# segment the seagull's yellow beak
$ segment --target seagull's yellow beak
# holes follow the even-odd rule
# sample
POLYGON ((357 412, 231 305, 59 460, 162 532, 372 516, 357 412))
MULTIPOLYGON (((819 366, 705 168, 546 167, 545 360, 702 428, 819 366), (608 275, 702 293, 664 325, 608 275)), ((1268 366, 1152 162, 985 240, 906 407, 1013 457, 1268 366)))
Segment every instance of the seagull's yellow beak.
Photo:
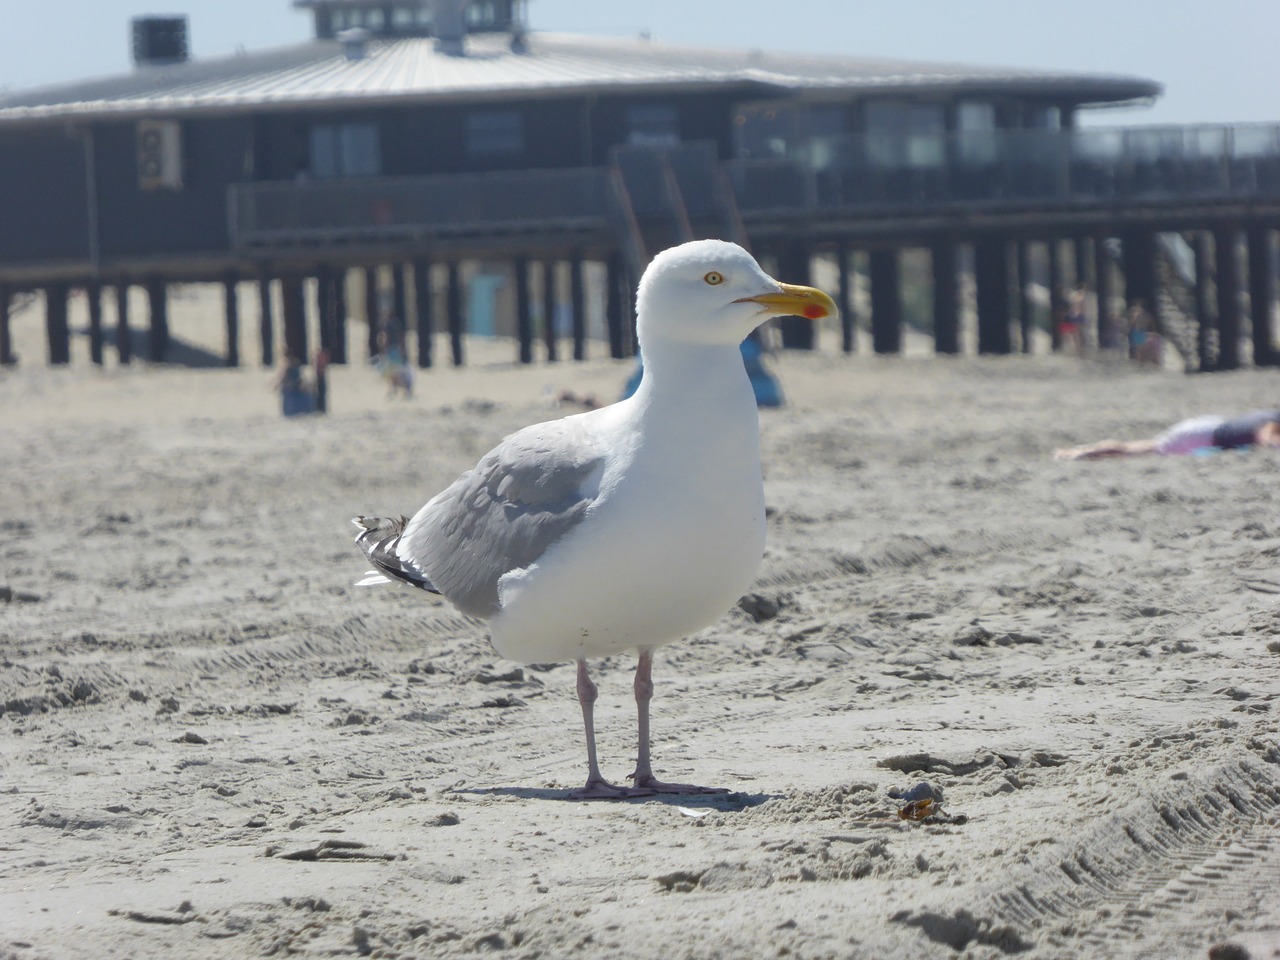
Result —
POLYGON ((839 310, 833 299, 823 291, 810 287, 780 283, 781 290, 740 299, 734 302, 751 302, 759 305, 771 315, 782 316, 794 315, 816 320, 838 316, 839 310))

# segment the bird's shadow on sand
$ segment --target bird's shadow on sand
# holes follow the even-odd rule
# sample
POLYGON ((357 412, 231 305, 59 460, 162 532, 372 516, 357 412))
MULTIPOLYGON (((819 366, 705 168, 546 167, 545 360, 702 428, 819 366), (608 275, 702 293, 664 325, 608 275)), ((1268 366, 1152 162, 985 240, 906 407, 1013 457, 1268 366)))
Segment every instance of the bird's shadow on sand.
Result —
POLYGON ((772 799, 778 799, 782 796, 777 794, 733 792, 718 794, 659 794, 621 798, 594 798, 586 799, 572 796, 574 790, 519 787, 492 787, 488 788, 454 788, 451 793, 479 796, 503 796, 517 798, 579 803, 633 804, 656 803, 699 810, 735 812, 758 806, 772 799))

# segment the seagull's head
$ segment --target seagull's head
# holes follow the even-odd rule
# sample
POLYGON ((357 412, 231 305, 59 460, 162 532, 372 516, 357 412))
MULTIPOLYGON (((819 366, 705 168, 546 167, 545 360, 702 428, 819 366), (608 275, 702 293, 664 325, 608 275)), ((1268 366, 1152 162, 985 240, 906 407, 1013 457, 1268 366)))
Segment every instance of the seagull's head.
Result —
POLYGON ((749 253, 737 244, 716 240, 693 241, 663 251, 653 259, 640 281, 637 297, 639 334, 642 341, 655 337, 665 340, 700 344, 736 346, 758 326, 773 316, 800 315, 814 321, 839 314, 836 305, 829 295, 815 288, 781 283, 768 276, 749 253))

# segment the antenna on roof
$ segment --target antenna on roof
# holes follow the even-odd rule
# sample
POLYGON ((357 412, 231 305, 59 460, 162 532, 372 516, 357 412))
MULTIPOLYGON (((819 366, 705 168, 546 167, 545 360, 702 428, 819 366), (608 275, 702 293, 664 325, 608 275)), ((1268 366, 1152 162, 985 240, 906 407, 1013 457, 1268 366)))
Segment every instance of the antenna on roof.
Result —
POLYGON ((513 53, 520 54, 529 53, 528 40, 527 11, 526 0, 513 0, 511 7, 511 28, 510 48, 513 53))
POLYGON ((344 30, 339 32, 336 37, 340 44, 345 58, 350 61, 363 60, 367 55, 367 49, 371 34, 367 29, 358 27, 344 30))
POLYGON ((460 56, 465 54, 466 19, 465 14, 468 0, 431 0, 433 28, 436 50, 449 55, 460 56))

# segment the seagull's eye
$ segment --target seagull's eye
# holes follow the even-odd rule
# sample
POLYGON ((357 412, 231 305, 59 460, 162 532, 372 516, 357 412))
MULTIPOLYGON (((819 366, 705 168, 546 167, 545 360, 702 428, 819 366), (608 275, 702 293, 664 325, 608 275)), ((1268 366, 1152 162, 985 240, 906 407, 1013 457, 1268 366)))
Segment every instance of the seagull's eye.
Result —
POLYGON ((725 279, 723 275, 716 271, 711 271, 706 274, 703 279, 708 285, 718 285, 723 283, 725 279))

